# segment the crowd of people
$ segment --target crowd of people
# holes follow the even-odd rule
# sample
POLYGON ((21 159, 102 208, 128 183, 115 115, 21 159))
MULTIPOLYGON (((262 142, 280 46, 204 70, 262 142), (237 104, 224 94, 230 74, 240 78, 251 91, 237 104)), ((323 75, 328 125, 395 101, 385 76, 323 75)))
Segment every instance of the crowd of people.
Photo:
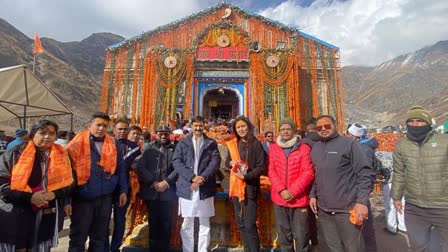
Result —
POLYGON ((146 205, 150 228, 148 240, 151 251, 169 251, 174 207, 178 204, 178 214, 184 219, 179 230, 183 251, 210 251, 211 233, 210 218, 215 215, 214 197, 218 190, 217 181, 223 179, 219 169, 223 164, 229 172, 228 194, 231 200, 244 251, 260 251, 260 231, 257 225, 257 204, 261 189, 260 178, 267 176, 270 181, 270 192, 281 251, 310 251, 312 246, 321 251, 378 251, 369 197, 374 189, 375 178, 382 176, 388 232, 407 232, 411 251, 428 251, 434 247, 448 252, 448 135, 434 133, 430 112, 419 105, 410 108, 406 116, 407 134, 396 142, 393 152, 374 150, 380 145, 376 139, 369 136, 366 128, 358 123, 351 124, 345 132, 337 132, 337 123, 331 115, 322 115, 308 122, 304 136, 298 135, 294 121, 284 117, 278 124, 277 133, 265 131, 261 142, 250 119, 243 115, 228 122, 209 123, 200 116, 195 116, 178 132, 182 137, 173 137, 173 129, 168 125, 162 124, 156 128, 155 140, 145 127, 141 128, 123 120, 112 122, 108 114, 98 112, 93 114, 86 129, 75 135, 59 130, 58 124, 48 120, 37 120, 28 132, 24 129, 16 130, 16 140, 8 142, 0 130, 0 147, 7 150, 0 156, 0 222, 3 227, 0 232, 0 251, 50 251, 58 242, 58 235, 66 215, 70 218, 69 251, 86 251, 86 241, 89 251, 119 251, 125 235, 126 212, 136 206, 139 200, 146 205), (228 149, 224 160, 216 140, 205 134, 205 128, 217 127, 214 131, 232 135, 221 141, 228 149), (195 218, 199 221, 197 241, 195 241, 195 218), (431 236, 437 232, 436 244, 431 244, 431 236), (112 220, 114 230, 108 230, 112 220), (107 133, 111 125, 113 129, 112 134, 107 133))

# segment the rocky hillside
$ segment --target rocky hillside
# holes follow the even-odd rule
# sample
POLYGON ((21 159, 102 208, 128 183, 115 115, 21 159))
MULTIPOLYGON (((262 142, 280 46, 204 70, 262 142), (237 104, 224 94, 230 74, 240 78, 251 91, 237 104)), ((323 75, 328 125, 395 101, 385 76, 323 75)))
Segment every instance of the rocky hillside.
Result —
MULTIPOLYGON (((79 42, 61 42, 48 38, 41 38, 42 44, 46 52, 37 56, 35 74, 61 98, 75 114, 75 129, 79 129, 85 127, 85 123, 90 114, 98 109, 100 100, 101 82, 105 56, 105 47, 123 40, 124 38, 114 34, 108 33, 96 33, 79 42)), ((4 67, 22 64, 26 65, 32 70, 33 55, 32 51, 34 40, 28 37, 16 29, 11 24, 0 18, 0 63, 0 67, 4 67)))
POLYGON ((346 66, 342 70, 343 75, 345 92, 346 112, 347 117, 355 121, 360 120, 370 124, 377 125, 392 124, 401 123, 407 108, 414 104, 421 104, 428 107, 434 114, 437 122, 442 122, 448 119, 448 41, 441 41, 433 45, 426 47, 411 53, 405 54, 383 63, 375 67, 346 66))

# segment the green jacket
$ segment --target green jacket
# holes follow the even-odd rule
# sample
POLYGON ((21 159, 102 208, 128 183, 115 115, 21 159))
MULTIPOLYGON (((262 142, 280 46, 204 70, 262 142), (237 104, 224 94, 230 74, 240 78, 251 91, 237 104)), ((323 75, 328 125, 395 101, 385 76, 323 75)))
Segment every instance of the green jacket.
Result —
POLYGON ((391 195, 394 200, 400 200, 404 194, 405 201, 421 207, 436 208, 448 208, 448 134, 438 134, 433 131, 431 131, 421 145, 408 139, 407 137, 401 139, 396 143, 393 154, 393 170, 391 195))

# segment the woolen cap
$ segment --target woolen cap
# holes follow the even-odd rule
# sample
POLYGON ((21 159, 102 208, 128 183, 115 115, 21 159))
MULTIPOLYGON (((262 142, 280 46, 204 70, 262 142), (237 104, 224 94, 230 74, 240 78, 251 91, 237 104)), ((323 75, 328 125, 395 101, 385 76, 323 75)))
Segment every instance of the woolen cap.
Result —
POLYGON ((426 122, 430 125, 432 124, 432 117, 429 111, 427 110, 423 107, 419 105, 414 105, 407 111, 406 118, 406 122, 410 120, 411 119, 420 119, 426 122))
POLYGON ((24 129, 19 128, 15 130, 15 136, 18 137, 22 137, 26 135, 27 133, 28 135, 28 131, 24 129))
POLYGON ((279 125, 279 129, 280 131, 280 127, 284 124, 287 124, 291 126, 291 127, 294 131, 296 130, 296 126, 293 120, 289 118, 284 118, 284 119, 280 121, 279 125))
POLYGON ((357 137, 361 137, 367 134, 367 128, 364 126, 358 123, 354 123, 349 127, 348 132, 352 134, 353 136, 357 137))

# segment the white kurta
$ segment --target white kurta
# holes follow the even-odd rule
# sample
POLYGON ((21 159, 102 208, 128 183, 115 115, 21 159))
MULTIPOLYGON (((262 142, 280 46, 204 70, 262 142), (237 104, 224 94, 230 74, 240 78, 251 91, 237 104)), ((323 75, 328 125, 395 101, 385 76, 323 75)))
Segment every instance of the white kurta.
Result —
MULTIPOLYGON (((183 217, 211 217, 215 215, 214 202, 214 197, 210 197, 201 201, 200 197, 199 190, 197 190, 192 192, 192 200, 181 198, 179 198, 179 214, 183 217)), ((198 176, 198 170, 200 150, 204 142, 204 138, 202 137, 195 143, 196 140, 194 136, 192 138, 195 153, 194 164, 194 174, 198 176)))

